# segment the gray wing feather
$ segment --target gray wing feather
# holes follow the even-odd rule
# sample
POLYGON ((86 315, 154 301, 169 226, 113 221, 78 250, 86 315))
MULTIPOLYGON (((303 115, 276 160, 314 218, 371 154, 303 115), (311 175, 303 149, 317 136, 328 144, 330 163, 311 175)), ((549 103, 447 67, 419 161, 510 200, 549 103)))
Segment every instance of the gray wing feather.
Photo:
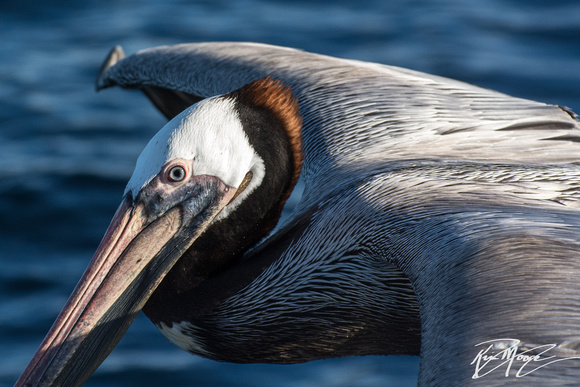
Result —
POLYGON ((304 121, 305 168, 302 175, 306 185, 302 208, 343 197, 354 197, 373 214, 360 221, 374 225, 375 234, 389 244, 384 253, 411 279, 421 307, 423 361, 420 380, 429 385, 499 385, 516 381, 523 383, 575 383, 579 360, 562 361, 522 379, 506 378, 500 372, 472 381, 473 366, 469 364, 477 352, 477 342, 519 335, 524 345, 557 344, 554 356, 578 355, 580 312, 578 305, 580 290, 580 210, 580 136, 578 120, 567 109, 513 97, 456 81, 399 68, 307 53, 297 50, 250 43, 205 43, 162 47, 142 51, 104 70, 97 87, 119 86, 138 88, 147 85, 177 90, 202 97, 226 93, 256 79, 271 75, 288 83, 298 97, 304 121))
POLYGON ((182 91, 201 97, 207 97, 228 92, 258 78, 273 75, 289 84, 299 99, 304 122, 303 134, 306 159, 303 174, 307 188, 307 193, 323 185, 326 192, 345 183, 347 176, 368 174, 378 162, 383 169, 384 163, 423 159, 446 160, 465 160, 489 163, 530 164, 567 164, 580 162, 580 134, 578 122, 566 111, 556 106, 512 97, 457 81, 391 66, 334 58, 291 49, 252 43, 200 43, 160 47, 142 51, 105 69, 98 81, 99 89, 115 85, 133 88, 153 86, 182 91))

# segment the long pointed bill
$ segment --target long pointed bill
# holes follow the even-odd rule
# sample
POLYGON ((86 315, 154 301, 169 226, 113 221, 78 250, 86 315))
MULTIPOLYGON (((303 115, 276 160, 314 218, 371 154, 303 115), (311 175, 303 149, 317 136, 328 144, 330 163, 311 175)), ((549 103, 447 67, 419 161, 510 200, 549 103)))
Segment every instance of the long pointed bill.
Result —
POLYGON ((215 184, 204 188, 195 198, 195 205, 186 208, 181 205, 174 207, 156 219, 151 218, 143 204, 132 205, 130 199, 125 199, 118 209, 101 243, 87 269, 67 303, 21 377, 15 386, 71 386, 82 385, 114 348, 157 286, 177 260, 201 233, 231 198, 230 192, 226 194, 215 184))

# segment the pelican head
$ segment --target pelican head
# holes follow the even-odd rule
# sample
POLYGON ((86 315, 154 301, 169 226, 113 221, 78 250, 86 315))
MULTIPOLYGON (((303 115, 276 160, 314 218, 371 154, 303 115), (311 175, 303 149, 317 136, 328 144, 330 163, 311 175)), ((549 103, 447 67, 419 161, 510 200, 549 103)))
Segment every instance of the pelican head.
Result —
MULTIPOLYGON (((299 134, 300 126, 297 104, 289 88, 268 78, 256 81, 234 92, 206 99, 188 108, 174 118, 152 138, 140 156, 121 203, 88 268, 27 369, 16 385, 77 385, 85 381, 112 350, 151 295, 180 258, 188 259, 193 266, 187 287, 192 288, 233 259, 241 246, 253 243, 271 228, 279 216, 283 204, 296 181, 301 162, 298 143, 287 140, 288 136, 299 134), (209 229, 215 228, 221 221, 240 209, 246 213, 262 213, 262 223, 245 225, 256 233, 254 237, 218 254, 190 247, 209 229), (253 206, 240 206, 250 194, 261 192, 262 202, 253 206), (256 144, 258 135, 262 140, 256 144)), ((214 241, 228 246, 229 232, 220 232, 224 239, 214 241)))

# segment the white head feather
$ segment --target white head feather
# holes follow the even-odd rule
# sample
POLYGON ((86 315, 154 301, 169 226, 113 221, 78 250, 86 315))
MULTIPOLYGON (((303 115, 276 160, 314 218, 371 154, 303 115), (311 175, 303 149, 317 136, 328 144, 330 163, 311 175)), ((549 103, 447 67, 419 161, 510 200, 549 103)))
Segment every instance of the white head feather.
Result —
POLYGON ((204 100, 188 108, 174 118, 152 138, 139 157, 133 174, 124 193, 132 192, 134 199, 141 189, 158 174, 166 163, 175 159, 193 160, 193 175, 214 175, 231 187, 239 187, 247 172, 252 171, 253 175, 252 182, 248 188, 245 196, 261 183, 264 173, 263 161, 254 151, 245 133, 233 100, 219 96, 204 100))

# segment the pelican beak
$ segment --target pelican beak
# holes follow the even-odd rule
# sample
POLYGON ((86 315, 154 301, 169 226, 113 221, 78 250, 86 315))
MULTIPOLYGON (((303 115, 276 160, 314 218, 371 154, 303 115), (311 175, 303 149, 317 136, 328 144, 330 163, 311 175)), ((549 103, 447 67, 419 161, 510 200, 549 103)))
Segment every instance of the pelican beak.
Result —
POLYGON ((92 260, 59 316, 16 385, 21 386, 78 386, 83 384, 114 348, 155 289, 174 264, 208 226, 212 220, 231 199, 232 194, 225 185, 212 181, 199 185, 181 202, 160 214, 151 213, 151 206, 141 201, 134 203, 130 197, 126 197, 118 209, 107 231, 92 260))

